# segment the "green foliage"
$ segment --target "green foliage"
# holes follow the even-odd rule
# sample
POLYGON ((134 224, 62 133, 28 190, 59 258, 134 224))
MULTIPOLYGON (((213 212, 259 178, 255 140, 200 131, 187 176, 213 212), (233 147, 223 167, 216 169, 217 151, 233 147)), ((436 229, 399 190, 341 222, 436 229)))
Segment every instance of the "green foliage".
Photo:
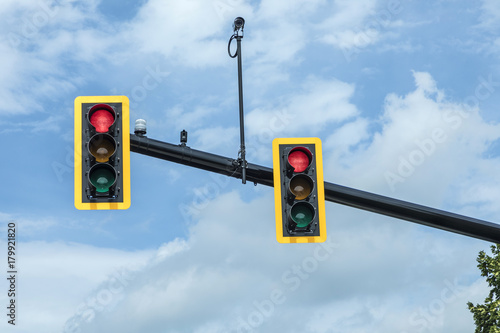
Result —
POLYGON ((477 259, 478 264, 477 267, 481 270, 481 275, 485 277, 489 287, 491 288, 488 297, 486 297, 484 304, 480 304, 474 305, 470 302, 467 303, 469 310, 473 313, 473 317, 476 325, 475 333, 500 333, 500 243, 495 246, 491 246, 493 256, 486 255, 484 251, 480 252, 477 259))

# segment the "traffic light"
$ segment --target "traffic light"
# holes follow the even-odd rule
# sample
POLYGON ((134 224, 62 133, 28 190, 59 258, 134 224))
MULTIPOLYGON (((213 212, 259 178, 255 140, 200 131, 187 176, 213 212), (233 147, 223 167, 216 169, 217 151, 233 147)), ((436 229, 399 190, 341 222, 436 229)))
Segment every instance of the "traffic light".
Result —
POLYGON ((321 142, 319 138, 275 138, 273 142, 273 170, 276 216, 276 235, 279 243, 313 243, 324 242, 326 238, 325 205, 321 142))
POLYGON ((129 119, 129 99, 125 96, 80 96, 75 99, 75 126, 74 130, 75 176, 74 180, 75 188, 75 208, 82 210, 128 209, 131 203, 130 192, 130 142, 129 119))

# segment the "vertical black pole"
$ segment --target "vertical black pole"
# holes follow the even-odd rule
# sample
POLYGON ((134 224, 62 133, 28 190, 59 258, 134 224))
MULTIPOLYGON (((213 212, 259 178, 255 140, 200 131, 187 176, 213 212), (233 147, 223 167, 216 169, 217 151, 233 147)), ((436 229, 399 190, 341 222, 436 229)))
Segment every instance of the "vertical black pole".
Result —
POLYGON ((242 36, 238 35, 237 38, 237 45, 238 67, 238 78, 239 100, 239 106, 240 128, 240 153, 241 157, 242 179, 242 183, 246 185, 246 168, 245 149, 244 126, 244 120, 243 99, 243 95, 242 72, 242 63, 241 46, 241 42, 242 36))

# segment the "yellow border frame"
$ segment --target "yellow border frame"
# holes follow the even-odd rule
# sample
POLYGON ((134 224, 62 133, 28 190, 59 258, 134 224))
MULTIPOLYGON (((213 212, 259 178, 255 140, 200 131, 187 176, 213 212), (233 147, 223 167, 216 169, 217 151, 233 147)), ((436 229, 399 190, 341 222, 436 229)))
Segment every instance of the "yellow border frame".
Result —
POLYGON ((275 201, 276 223, 276 233, 277 241, 281 243, 318 243, 326 241, 327 236, 326 229, 325 204, 324 184, 322 147, 320 138, 275 138, 272 143, 273 151, 273 171, 274 187, 275 201), (283 230, 282 202, 281 183, 281 158, 279 152, 279 144, 292 144, 296 145, 307 144, 315 144, 316 173, 317 179, 316 179, 318 199, 318 209, 320 236, 304 237, 283 237, 283 230))
POLYGON ((102 210, 127 209, 131 206, 130 172, 130 136, 129 113, 129 99, 125 96, 78 96, 74 102, 74 164, 74 191, 75 207, 80 210, 102 210), (123 202, 99 203, 86 203, 82 202, 82 132, 82 103, 122 103, 122 110, 120 119, 122 123, 121 130, 121 138, 122 160, 123 202))

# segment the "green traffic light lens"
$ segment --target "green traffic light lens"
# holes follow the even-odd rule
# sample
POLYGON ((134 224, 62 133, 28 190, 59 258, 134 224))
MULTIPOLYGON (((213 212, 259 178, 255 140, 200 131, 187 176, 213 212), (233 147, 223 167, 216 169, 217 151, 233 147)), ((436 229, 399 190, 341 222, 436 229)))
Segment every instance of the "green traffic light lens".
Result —
POLYGON ((310 203, 304 202, 300 202, 291 207, 291 217, 292 221, 296 223, 298 228, 304 228, 308 226, 313 221, 314 215, 314 209, 310 203))
POLYGON ((297 175, 291 179, 289 187, 296 200, 303 200, 307 198, 311 193, 313 189, 313 183, 312 179, 308 176, 304 175, 297 175))
POLYGON ((108 162, 111 156, 115 153, 116 149, 116 142, 113 137, 107 134, 96 134, 90 139, 89 144, 89 150, 92 155, 96 158, 96 161, 101 163, 108 162))
POLYGON ((97 192, 101 192, 101 193, 109 191, 110 187, 115 183, 116 179, 116 172, 112 167, 107 164, 97 164, 93 167, 92 167, 89 173, 89 179, 91 184, 95 187, 97 192))

